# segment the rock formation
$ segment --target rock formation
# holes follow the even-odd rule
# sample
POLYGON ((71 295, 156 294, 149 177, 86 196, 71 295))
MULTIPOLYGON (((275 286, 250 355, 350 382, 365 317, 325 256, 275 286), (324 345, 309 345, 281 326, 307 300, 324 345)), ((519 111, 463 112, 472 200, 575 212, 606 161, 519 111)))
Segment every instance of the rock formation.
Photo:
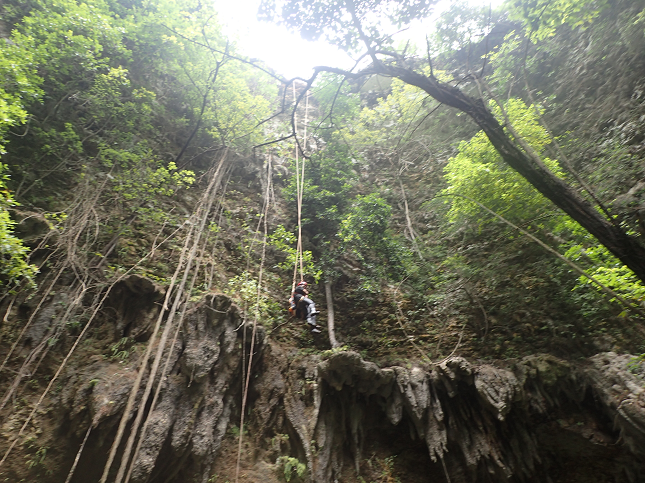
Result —
MULTIPOLYGON (((605 352, 585 360, 567 361, 548 355, 532 355, 513 361, 480 363, 453 356, 435 364, 380 367, 352 351, 334 350, 307 356, 271 341, 259 326, 255 348, 255 361, 249 399, 248 423, 242 459, 242 481, 281 481, 281 470, 274 463, 281 455, 306 463, 305 481, 324 483, 347 481, 396 481, 369 477, 378 469, 382 478, 397 473, 403 481, 496 482, 641 481, 645 470, 645 395, 643 371, 631 356, 605 352)), ((233 481, 238 439, 226 430, 238 424, 242 391, 242 357, 248 354, 251 330, 243 331, 240 310, 225 295, 210 295, 189 309, 178 342, 165 352, 171 369, 162 380, 159 400, 147 416, 147 429, 131 471, 131 482, 233 481)), ((84 435, 90 432, 72 482, 98 482, 140 364, 135 352, 125 361, 98 355, 87 358, 86 365, 68 370, 60 390, 48 402, 47 410, 37 420, 41 438, 56 446, 57 469, 42 481, 64 482, 84 435)), ((128 301, 128 293, 148 302, 139 305, 139 313, 132 313, 132 305, 118 305, 117 327, 143 338, 160 289, 132 279, 114 301, 128 301)), ((20 475, 19 464, 14 463, 4 475, 20 475)), ((116 474, 117 460, 111 474, 116 474)))

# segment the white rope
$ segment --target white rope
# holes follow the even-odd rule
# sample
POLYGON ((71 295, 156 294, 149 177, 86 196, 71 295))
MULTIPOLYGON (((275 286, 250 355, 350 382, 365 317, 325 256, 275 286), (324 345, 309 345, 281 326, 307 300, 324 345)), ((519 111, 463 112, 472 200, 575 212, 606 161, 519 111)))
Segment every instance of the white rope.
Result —
MULTIPOLYGON (((296 196, 297 200, 298 232, 296 259, 294 262, 294 268, 292 288, 292 293, 295 289, 297 273, 298 273, 298 265, 300 270, 300 280, 304 281, 304 270, 302 236, 302 210, 305 176, 305 157, 303 156, 301 163, 299 160, 299 147, 297 141, 298 130, 297 115, 294 111, 294 133, 296 141, 295 145, 296 179, 296 196)), ((307 134, 309 92, 307 92, 306 99, 304 126, 304 146, 306 150, 307 134)), ((297 100, 295 86, 295 81, 293 87, 294 105, 297 100)))

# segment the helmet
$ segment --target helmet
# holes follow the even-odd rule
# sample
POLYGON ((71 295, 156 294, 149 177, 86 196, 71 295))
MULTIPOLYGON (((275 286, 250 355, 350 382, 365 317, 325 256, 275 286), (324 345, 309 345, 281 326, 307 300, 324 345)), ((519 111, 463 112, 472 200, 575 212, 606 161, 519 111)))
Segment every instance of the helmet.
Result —
POLYGON ((297 286, 299 287, 306 288, 307 288, 307 284, 308 285, 306 281, 302 281, 300 282, 299 282, 297 286))

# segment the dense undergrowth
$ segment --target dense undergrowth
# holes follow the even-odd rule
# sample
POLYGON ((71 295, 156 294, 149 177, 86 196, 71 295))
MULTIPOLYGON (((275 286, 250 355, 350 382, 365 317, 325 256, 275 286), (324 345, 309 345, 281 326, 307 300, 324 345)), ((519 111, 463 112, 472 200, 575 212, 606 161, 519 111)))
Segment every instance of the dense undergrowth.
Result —
MULTIPOLYGON (((95 291, 129 270, 167 285, 180 249, 185 220, 192 211, 209 165, 225 153, 237 153, 226 169, 219 202, 210 219, 203 251, 209 253, 204 273, 197 276, 191 297, 213 290, 225 291, 250 304, 252 296, 242 296, 245 284, 257 287, 258 250, 264 243, 257 221, 267 180, 273 181, 267 231, 279 233, 286 243, 271 237, 262 314, 283 330, 282 300, 290 285, 288 265, 295 255, 294 224, 296 186, 289 142, 249 152, 250 148, 288 132, 287 117, 261 123, 279 104, 277 79, 236 60, 211 11, 195 6, 161 2, 144 9, 112 1, 89 6, 71 2, 53 4, 46 2, 16 2, 5 7, 6 26, 14 26, 3 47, 5 116, 4 135, 7 195, 3 210, 19 222, 13 239, 14 220, 5 219, 6 257, 14 261, 4 278, 6 293, 27 293, 37 265, 41 292, 55 274, 71 271, 82 279, 101 280, 95 291), (22 242, 32 249, 28 266, 22 242)), ((429 358, 439 357, 455 338, 481 356, 510 357, 552 346, 550 338, 574 339, 624 330, 615 321, 632 313, 600 297, 586 279, 580 279, 557 260, 479 208, 472 199, 539 236, 637 305, 643 293, 636 279, 571 220, 559 213, 520 176, 503 164, 489 142, 458 115, 399 81, 341 85, 335 76, 327 76, 312 89, 308 122, 313 126, 303 190, 303 244, 310 257, 307 278, 332 282, 341 309, 339 331, 369 352, 384 353, 415 336, 429 358), (386 340, 372 340, 371 332, 393 322, 386 340)), ((637 75, 619 84, 625 95, 594 126, 584 110, 569 107, 580 98, 581 82, 554 65, 592 65, 606 52, 601 47, 572 52, 571 45, 610 45, 618 51, 617 64, 640 62, 636 47, 643 40, 638 18, 626 14, 635 8, 625 1, 577 24, 531 38, 513 12, 496 16, 499 27, 491 28, 486 13, 460 5, 443 17, 439 32, 453 32, 456 55, 438 43, 437 75, 465 79, 464 89, 477 87, 468 77, 479 40, 497 29, 507 34, 486 37, 490 64, 487 82, 493 89, 509 91, 504 113, 519 132, 562 178, 579 169, 598 196, 629 229, 638 229, 639 163, 637 118, 641 104, 637 75), (457 18, 470 18, 473 28, 468 32, 453 30, 457 18), (541 85, 548 58, 553 82, 541 85)), ((592 75, 584 75, 586 90, 593 89, 592 75)), ((612 80, 605 77, 595 81, 604 89, 612 80)), ((605 110, 609 101, 604 97, 596 102, 605 110)), ((322 290, 314 293, 321 304, 322 290)))
MULTIPOLYGON (((92 3, 40 0, 5 2, 0 51, 0 147, 2 154, 0 233, 2 300, 2 380, 7 389, 2 406, 22 391, 28 373, 36 386, 44 384, 80 335, 90 339, 86 351, 116 358, 141 350, 148 334, 136 334, 105 310, 99 327, 84 331, 97 316, 115 284, 131 274, 144 276, 163 288, 172 287, 191 247, 185 242, 199 230, 192 271, 181 291, 181 303, 195 302, 211 291, 231 294, 248 316, 266 326, 269 337, 306 353, 331 349, 325 335, 313 336, 285 312, 297 251, 297 193, 291 120, 292 92, 269 68, 238 61, 234 44, 222 36, 214 11, 199 2, 158 0, 149 4, 108 0, 92 3), (100 327, 114 322, 113 334, 100 327)), ((304 277, 313 284, 312 296, 325 315, 325 282, 332 286, 340 350, 351 348, 382 365, 441 360, 451 354, 488 359, 518 358, 538 351, 579 358, 603 350, 645 352, 638 310, 645 295, 642 283, 590 236, 505 164, 484 136, 464 117, 399 81, 344 82, 330 74, 312 86, 307 111, 301 102, 296 118, 309 122, 303 187, 302 242, 306 257, 304 277), (629 308, 605 295, 559 259, 477 205, 474 200, 530 232, 627 300, 629 308)), ((644 156, 643 11, 638 2, 622 1, 600 7, 595 16, 534 33, 511 4, 499 12, 494 29, 486 13, 458 4, 443 21, 442 32, 452 32, 455 50, 434 42, 434 74, 472 93, 480 92, 493 111, 507 119, 554 172, 575 184, 630 234, 643 231, 644 156), (488 55, 483 77, 472 74, 482 55, 488 55), (470 17, 471 31, 459 30, 456 23, 470 17)))
MULTIPOLYGON (((119 317, 119 285, 135 274, 176 295, 178 307, 188 307, 214 291, 228 294, 241 306, 247 321, 264 324, 269 338, 304 355, 351 349, 383 366, 440 361, 453 354, 479 359, 513 359, 540 352, 574 359, 606 350, 645 353, 641 324, 645 290, 641 282, 593 238, 504 163, 482 133, 463 116, 400 81, 379 77, 366 81, 346 81, 335 75, 321 76, 306 97, 300 81, 293 90, 266 66, 240 61, 233 42, 223 37, 213 8, 193 0, 151 2, 48 0, 16 0, 2 5, 0 56, 0 268, 3 394, 0 409, 24 420, 43 390, 60 391, 52 378, 69 356, 76 365, 94 356, 128 364, 146 352, 151 331, 119 317), (325 282, 332 288, 338 346, 332 348, 326 333, 314 337, 285 311, 297 260, 297 192, 302 191, 302 239, 304 275, 326 322, 325 282), (602 293, 595 284, 477 203, 536 236, 626 300, 627 306, 602 293), (291 121, 294 108, 306 167, 301 191, 297 179, 291 121), (307 98, 295 109, 291 96, 307 98), (302 137, 305 119, 309 137, 302 137)), ((483 99, 498 116, 506 119, 557 175, 573 184, 628 233, 642 234, 645 186, 643 12, 638 2, 590 2, 594 16, 566 22, 551 11, 537 31, 512 3, 494 14, 458 4, 440 22, 439 39, 430 44, 433 74, 483 99)), ((30 435, 23 443, 32 474, 48 471, 42 448, 30 447, 30 435)), ((374 459, 383 476, 391 470, 393 461, 374 459)))

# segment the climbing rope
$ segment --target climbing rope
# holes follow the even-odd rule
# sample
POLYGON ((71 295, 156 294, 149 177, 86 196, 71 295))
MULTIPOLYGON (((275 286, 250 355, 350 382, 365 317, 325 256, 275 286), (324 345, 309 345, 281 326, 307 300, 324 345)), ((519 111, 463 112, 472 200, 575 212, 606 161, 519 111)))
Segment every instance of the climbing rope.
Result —
MULTIPOLYGON (((245 376, 243 380, 243 392, 241 408, 235 480, 238 483, 239 479, 244 431, 244 421, 250 381, 257 329, 257 318, 260 308, 263 272, 266 255, 266 244, 268 233, 268 225, 267 221, 270 198, 272 190, 272 159, 269 155, 267 167, 267 184, 264 199, 263 213, 258 223, 257 234, 260 223, 263 223, 264 231, 261 260, 258 277, 256 304, 253 320, 253 326, 250 345, 248 365, 244 367, 246 360, 244 353, 242 369, 245 376)), ((304 187, 304 157, 300 159, 298 142, 296 142, 295 150, 297 211, 298 217, 298 237, 296 258, 294 262, 294 269, 292 287, 292 293, 295 289, 298 267, 300 270, 300 279, 304 281, 304 268, 302 238, 302 206, 304 187)), ((304 146, 306 150, 306 132, 308 117, 309 92, 307 92, 305 109, 304 126, 304 146)), ((297 115, 294 111, 294 132, 297 141, 297 115)), ((296 101, 295 82, 293 88, 294 104, 296 101)))
MULTIPOLYGON (((296 183, 298 226, 297 251, 294 263, 294 269, 292 287, 292 293, 295 289, 298 266, 300 270, 300 280, 304 281, 304 266, 303 257, 302 234, 302 210, 305 176, 305 156, 300 162, 299 151, 299 146, 297 142, 298 128, 297 117, 297 113, 294 111, 294 133, 296 140, 295 147, 296 183)), ((309 106, 309 92, 307 92, 306 97, 304 124, 304 134, 303 149, 306 149, 307 137, 308 110, 309 106)), ((295 82, 292 84, 293 88, 294 105, 296 101, 295 82)))
MULTIPOLYGON (((246 407, 250 382, 257 330, 257 320, 260 308, 263 273, 266 256, 266 249, 268 233, 268 213, 272 189, 272 158, 269 154, 267 165, 267 182, 262 213, 256 229, 256 235, 262 222, 264 228, 261 259, 258 276, 256 300, 256 305, 253 318, 253 325, 248 359, 248 363, 245 368, 246 358, 243 348, 242 360, 243 384, 243 390, 240 419, 236 468, 235 483, 239 481, 244 430, 244 424, 246 407)), ((294 134, 296 138, 295 152, 297 213, 298 217, 298 236, 296 258, 294 262, 294 267, 292 287, 292 293, 295 289, 299 267, 300 277, 304 281, 304 267, 302 243, 302 206, 304 187, 304 157, 300 160, 299 147, 297 142, 298 126, 297 115, 294 111, 294 134)), ((307 92, 305 111, 304 130, 305 135, 304 146, 306 150, 306 130, 308 119, 308 113, 309 93, 307 92)), ((250 245, 247 260, 247 273, 249 268, 250 254, 255 241, 255 236, 250 245)), ((294 105, 297 99, 294 81, 293 87, 294 105)), ((245 328, 243 347, 246 347, 246 330, 245 328)), ((244 320, 242 326, 247 326, 244 320)))

